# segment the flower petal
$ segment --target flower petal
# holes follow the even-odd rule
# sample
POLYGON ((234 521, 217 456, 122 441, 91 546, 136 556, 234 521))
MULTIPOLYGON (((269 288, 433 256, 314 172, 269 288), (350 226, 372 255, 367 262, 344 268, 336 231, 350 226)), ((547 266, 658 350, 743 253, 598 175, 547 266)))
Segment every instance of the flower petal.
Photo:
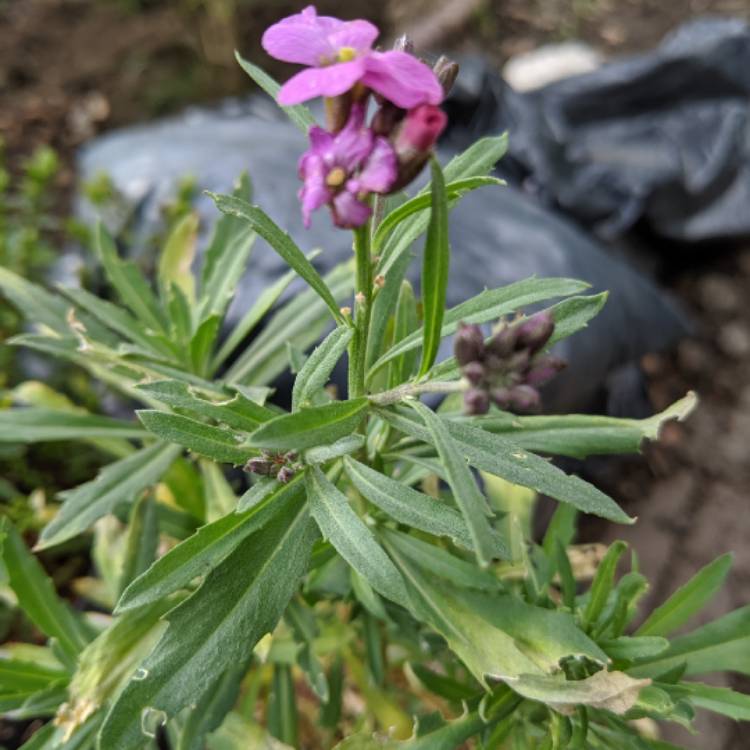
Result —
POLYGON ((443 90, 434 73, 429 67, 410 54, 399 51, 390 51, 386 52, 372 52, 364 58, 366 70, 361 82, 399 107, 407 109, 423 104, 439 104, 443 98, 443 90))
POLYGON ((322 158, 318 154, 308 151, 303 156, 300 162, 300 175, 304 181, 303 185, 298 194, 301 203, 304 225, 309 228, 311 221, 311 213, 330 201, 331 193, 326 184, 327 169, 322 158))
POLYGON ((365 20, 354 20, 343 24, 327 36, 329 44, 336 50, 347 47, 352 49, 361 54, 369 51, 379 35, 379 29, 371 23, 365 20))
POLYGON ((338 51, 330 45, 329 35, 335 32, 346 23, 332 17, 318 16, 313 6, 309 6, 300 13, 290 16, 269 27, 263 35, 261 43, 265 51, 274 58, 288 62, 315 66, 325 59, 334 59, 338 51))
POLYGON ((342 190, 333 200, 332 206, 334 221, 338 227, 352 229, 363 225, 367 220, 371 213, 370 207, 356 198, 352 193, 347 190, 342 190))
POLYGON ((371 129, 364 126, 365 111, 363 104, 355 104, 352 108, 348 121, 342 130, 336 135, 334 143, 334 163, 344 168, 347 173, 351 173, 360 166, 369 155, 372 149, 374 133, 371 129))
POLYGON ((279 104, 287 106, 297 104, 319 96, 332 97, 345 93, 361 78, 364 72, 364 58, 344 63, 340 63, 321 68, 309 68, 298 73, 286 82, 281 88, 277 97, 279 104))
POLYGON ((346 185, 356 193, 363 191, 379 193, 386 193, 397 179, 397 160, 396 155, 388 140, 382 137, 377 137, 374 146, 366 163, 358 178, 352 180, 346 185))

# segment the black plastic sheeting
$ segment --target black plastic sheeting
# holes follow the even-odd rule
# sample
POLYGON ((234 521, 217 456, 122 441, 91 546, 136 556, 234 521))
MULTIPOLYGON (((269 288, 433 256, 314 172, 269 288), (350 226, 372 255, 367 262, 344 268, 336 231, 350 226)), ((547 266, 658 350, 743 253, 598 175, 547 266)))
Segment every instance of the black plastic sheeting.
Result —
MULTIPOLYGON (((530 94, 517 94, 483 64, 464 65, 456 91, 446 105, 452 125, 439 154, 444 162, 479 136, 510 130, 510 151, 498 171, 510 181, 507 188, 484 188, 465 198, 451 215, 453 258, 447 300, 452 306, 482 291, 532 275, 573 277, 589 281, 593 291, 609 290, 610 298, 601 315, 584 331, 562 343, 559 352, 570 366, 545 392, 546 411, 605 409, 611 413, 635 415, 644 412, 636 363, 645 353, 670 348, 689 331, 689 323, 662 288, 620 259, 600 240, 620 236, 636 224, 646 224, 654 236, 689 242, 750 235, 750 30, 742 22, 703 20, 682 27, 652 53, 607 65, 595 72, 558 82, 530 94)), ((172 196, 180 177, 194 174, 200 188, 226 192, 242 169, 250 172, 257 202, 306 249, 325 248, 315 263, 323 272, 351 255, 350 235, 332 227, 324 211, 315 217, 311 231, 303 229, 297 201, 296 160, 305 146, 303 136, 265 99, 254 97, 246 102, 231 102, 216 110, 193 110, 178 117, 105 135, 84 148, 78 164, 84 180, 105 170, 138 216, 137 227, 145 237, 158 223, 161 204, 172 196)), ((260 241, 229 314, 235 319, 284 268, 284 263, 260 241)), ((214 206, 204 197, 197 207, 208 223, 216 219, 214 206)))
POLYGON ((657 237, 689 243, 750 236, 750 26, 740 20, 706 18, 687 23, 666 38, 654 51, 605 65, 594 72, 561 80, 532 93, 516 94, 497 75, 476 63, 466 65, 451 106, 452 137, 459 143, 470 133, 510 129, 510 156, 502 167, 546 203, 553 204, 606 239, 622 235, 639 222, 657 237))

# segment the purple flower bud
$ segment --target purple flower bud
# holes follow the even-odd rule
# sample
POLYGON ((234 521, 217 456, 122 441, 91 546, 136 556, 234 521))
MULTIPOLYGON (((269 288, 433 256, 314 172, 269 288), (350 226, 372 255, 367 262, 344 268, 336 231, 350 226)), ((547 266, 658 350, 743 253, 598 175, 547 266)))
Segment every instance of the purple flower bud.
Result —
POLYGON ((512 388, 509 393, 510 397, 508 407, 511 411, 521 413, 527 413, 539 411, 541 407, 541 400, 539 392, 529 385, 519 385, 512 388))
POLYGON ((509 356, 515 348, 517 336, 517 328, 507 325, 493 335, 487 345, 487 349, 489 353, 499 358, 504 358, 509 356))
POLYGON ((283 466, 278 472, 276 477, 279 482, 285 484, 287 483, 294 477, 295 473, 293 469, 287 466, 283 466))
POLYGON ((454 61, 443 55, 436 62, 433 67, 434 72, 443 89, 444 94, 447 96, 453 87, 459 72, 459 65, 454 61))
POLYGON ((551 356, 541 358, 535 362, 524 378, 525 383, 533 387, 538 387, 546 383, 567 366, 565 361, 557 357, 551 356))
POLYGON ((511 400, 510 390, 506 387, 492 388, 490 392, 490 397, 492 400, 500 409, 507 410, 510 404, 511 400))
POLYGON ((462 373, 471 384, 475 386, 479 384, 485 377, 485 368, 479 361, 471 361, 462 368, 462 373))
POLYGON ((469 388, 464 394, 464 404, 465 412, 470 415, 482 415, 487 413, 489 409, 489 397, 486 391, 476 388, 469 388))
POLYGON ((545 310, 529 317, 517 326, 517 348, 527 348, 533 354, 542 349, 553 333, 555 324, 551 314, 545 310))
POLYGON ((290 451, 286 453, 285 452, 284 457, 286 461, 292 462, 296 461, 298 457, 298 453, 295 451, 290 451))
POLYGON ((465 366, 472 362, 481 361, 485 351, 483 333, 477 324, 466 324, 461 322, 455 335, 454 340, 454 353, 457 361, 460 366, 465 366))
POLYGON ((506 360, 506 372, 511 373, 521 373, 525 372, 529 365, 531 358, 530 353, 528 349, 523 349, 516 352, 506 360))
POLYGON ((261 457, 253 457, 247 461, 244 467, 244 471, 251 473, 263 475, 269 475, 273 468, 273 463, 265 458, 261 457))

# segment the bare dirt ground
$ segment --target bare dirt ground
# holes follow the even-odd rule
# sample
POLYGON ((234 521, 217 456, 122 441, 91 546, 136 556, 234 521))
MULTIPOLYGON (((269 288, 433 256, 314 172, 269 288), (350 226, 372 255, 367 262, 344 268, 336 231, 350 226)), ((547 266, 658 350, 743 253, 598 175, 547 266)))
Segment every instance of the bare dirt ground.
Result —
MULTIPOLYGON (((628 511, 641 519, 631 528, 592 523, 583 530, 586 538, 608 541, 624 537, 637 550, 643 569, 652 580, 651 603, 660 601, 700 567, 729 549, 735 552, 735 563, 728 585, 708 610, 711 618, 750 601, 750 461, 750 308, 750 249, 709 247, 698 250, 676 270, 667 266, 664 282, 676 293, 696 320, 698 335, 669 357, 650 357, 644 362, 655 408, 660 409, 692 388, 701 396, 700 406, 687 423, 668 426, 661 445, 648 448, 643 457, 612 462, 601 480, 628 511)), ((174 2, 141 2, 144 12, 128 12, 126 1, 87 0, 0 0, 0 128, 12 164, 17 164, 36 145, 47 142, 60 150, 66 166, 59 181, 61 208, 67 203, 73 179, 72 156, 77 145, 104 129, 152 117, 196 101, 206 101, 249 90, 247 80, 238 73, 230 54, 235 46, 247 56, 258 55, 257 34, 270 20, 306 3, 246 1, 230 22, 200 10, 187 13, 174 2)), ((749 0, 573 0, 392 0, 386 3, 348 2, 317 2, 319 10, 373 18, 390 31, 409 31, 421 46, 485 52, 499 65, 512 55, 548 42, 580 38, 608 54, 646 50, 681 21, 703 14, 731 14, 750 18, 749 0)), ((678 732, 670 738, 687 746, 715 750, 739 750, 749 745, 739 726, 727 721, 711 721, 699 741, 678 732)), ((749 692, 750 681, 731 677, 731 685, 749 692)))

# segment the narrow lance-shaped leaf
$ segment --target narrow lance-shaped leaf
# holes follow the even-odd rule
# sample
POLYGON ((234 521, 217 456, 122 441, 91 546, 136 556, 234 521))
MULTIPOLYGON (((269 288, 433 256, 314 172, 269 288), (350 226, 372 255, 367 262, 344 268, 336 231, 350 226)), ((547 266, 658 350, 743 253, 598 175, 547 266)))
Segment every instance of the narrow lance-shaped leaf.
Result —
POLYGON ((731 567, 733 556, 730 552, 718 558, 698 572, 693 578, 680 588, 665 602, 653 611, 637 631, 638 636, 661 636, 668 635, 686 623, 692 616, 700 611, 704 606, 721 588, 731 567))
POLYGON ((610 593, 613 588, 616 569, 618 561, 628 547, 623 541, 616 541, 610 546, 598 567, 590 589, 588 602, 582 616, 582 625, 585 629, 595 624, 603 611, 610 593))
POLYGON ((342 320, 340 310, 330 290, 320 275, 287 233, 280 229, 263 210, 233 196, 210 194, 221 211, 245 220, 280 256, 302 278, 312 287, 324 302, 337 322, 342 320))
POLYGON ((277 417, 265 423, 252 433, 245 445, 254 448, 264 448, 272 450, 302 450, 319 445, 333 443, 353 432, 361 420, 368 407, 368 401, 365 397, 346 401, 337 401, 318 407, 313 407, 277 417))
POLYGON ((198 218, 196 214, 190 213, 182 218, 171 231, 168 237, 159 260, 158 271, 159 282, 166 291, 173 285, 177 286, 191 305, 195 302, 195 281, 191 270, 191 266, 195 255, 198 227, 198 218))
POLYGON ((93 438, 109 438, 142 439, 146 433, 136 423, 90 414, 31 407, 23 407, 0 410, 0 442, 23 443, 64 440, 89 440, 93 438))
POLYGON ((47 548, 67 540, 86 530, 98 519, 111 512, 121 503, 130 502, 141 492, 157 482, 180 452, 179 447, 158 442, 102 469, 95 479, 59 495, 64 502, 54 519, 43 529, 37 548, 47 548))
POLYGON ((240 447, 241 435, 224 428, 214 427, 187 417, 155 410, 140 410, 136 413, 146 429, 168 442, 183 446, 196 453, 220 462, 236 464, 244 463, 251 453, 245 448, 240 447))
POLYGON ((340 326, 330 333, 324 340, 310 355, 296 377, 292 393, 292 407, 293 411, 302 406, 308 405, 315 393, 327 383, 336 364, 346 350, 347 346, 353 335, 354 329, 348 326, 340 326))
POLYGON ((66 321, 66 315, 69 305, 62 299, 52 294, 42 287, 31 282, 5 268, 0 267, 0 292, 22 313, 29 323, 40 324, 59 334, 65 335, 70 332, 66 321))
POLYGON ((398 571, 380 546, 371 532, 350 506, 347 499, 325 476, 317 467, 312 467, 307 473, 307 486, 311 512, 324 536, 336 548, 340 555, 382 595, 404 606, 408 599, 402 578, 398 571))
MULTIPOLYGON (((260 68, 243 58, 239 53, 235 52, 237 62, 256 84, 262 89, 276 102, 280 86, 273 78, 260 68)), ((285 106, 279 105, 293 123, 306 135, 311 127, 316 123, 309 110, 303 105, 285 106)))
POLYGON ((154 729, 186 707, 202 700, 226 670, 244 660, 260 638, 275 627, 308 564, 311 546, 317 535, 301 500, 286 513, 270 521, 246 543, 240 545, 209 574, 203 586, 188 599, 167 615, 169 626, 154 650, 123 690, 107 716, 100 737, 100 746, 122 750, 140 750, 144 743, 143 729, 154 729))
POLYGON ((450 261, 450 249, 448 231, 448 210, 444 178, 438 162, 434 158, 431 163, 432 180, 431 185, 431 212, 423 254, 422 275, 421 279, 424 323, 423 332, 422 359, 419 370, 419 377, 428 372, 435 360, 440 343, 446 296, 450 261))
POLYGON ((486 567, 497 553, 497 545, 487 516, 490 512, 486 500, 480 491, 464 457, 453 441, 446 426, 437 415, 424 405, 415 401, 411 405, 422 419, 429 433, 445 471, 447 480, 457 504, 461 511, 472 539, 472 545, 480 567, 486 567))
MULTIPOLYGON (((573 475, 568 475, 546 460, 522 449, 502 436, 489 433, 470 425, 446 419, 447 428, 460 453, 472 465, 479 469, 501 477, 512 483, 528 487, 587 512, 621 523, 633 522, 613 500, 592 485, 573 475)), ((433 443, 431 435, 424 425, 418 423, 406 410, 379 410, 378 413, 388 422, 401 431, 429 444, 433 443)))
MULTIPOLYGON (((393 336, 394 343, 400 342, 418 329, 418 316, 417 303, 410 283, 404 280, 398 298, 394 315, 393 336)), ((388 376, 388 388, 394 388, 410 379, 416 365, 416 351, 407 351, 391 361, 388 376)))
POLYGON ((58 597, 51 579, 47 576, 40 563, 27 548, 22 538, 7 518, 2 518, 0 522, 0 541, 3 563, 8 575, 8 582, 26 616, 48 637, 56 639, 66 656, 74 662, 77 655, 86 645, 91 638, 87 629, 63 600, 58 597))

